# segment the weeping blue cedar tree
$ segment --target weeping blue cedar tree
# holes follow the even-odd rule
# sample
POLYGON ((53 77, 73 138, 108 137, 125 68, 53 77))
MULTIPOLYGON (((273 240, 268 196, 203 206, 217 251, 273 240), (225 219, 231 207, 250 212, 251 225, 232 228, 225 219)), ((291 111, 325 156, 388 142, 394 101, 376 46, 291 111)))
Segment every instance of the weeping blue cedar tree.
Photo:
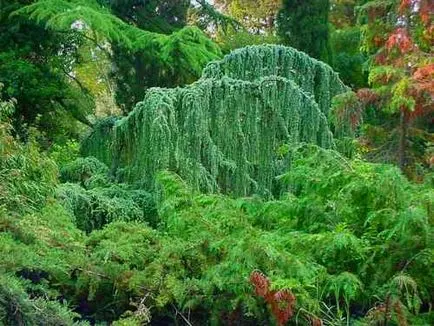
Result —
POLYGON ((83 142, 83 153, 103 159, 124 181, 142 180, 147 189, 152 189, 155 175, 160 169, 168 169, 178 173, 195 188, 208 192, 222 192, 240 196, 256 193, 271 197, 277 190, 274 178, 285 170, 285 161, 279 151, 287 144, 296 144, 302 142, 314 143, 326 148, 334 148, 334 140, 327 121, 332 97, 343 92, 347 89, 329 66, 292 48, 271 45, 249 47, 237 50, 219 61, 213 62, 206 67, 200 80, 186 87, 171 89, 154 88, 148 91, 144 98, 128 116, 114 123, 111 131, 103 124, 105 135, 97 129, 83 142))

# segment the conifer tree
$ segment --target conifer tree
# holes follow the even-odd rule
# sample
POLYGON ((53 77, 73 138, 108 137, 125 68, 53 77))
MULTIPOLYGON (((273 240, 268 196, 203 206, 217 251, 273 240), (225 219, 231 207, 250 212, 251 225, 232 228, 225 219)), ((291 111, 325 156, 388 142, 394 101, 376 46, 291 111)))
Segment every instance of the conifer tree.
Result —
POLYGON ((4 84, 3 95, 7 98, 15 98, 17 102, 14 117, 15 131, 25 137, 25 125, 37 126, 52 139, 61 137, 61 134, 76 135, 78 128, 77 121, 90 125, 87 116, 94 108, 94 101, 87 88, 77 79, 73 77, 72 68, 75 62, 81 58, 77 50, 81 44, 80 38, 70 29, 64 33, 52 33, 39 24, 24 17, 13 15, 15 11, 23 8, 23 1, 0 1, 0 83, 4 84))
MULTIPOLYGON (((108 54, 113 53, 112 58, 115 65, 114 74, 116 76, 118 101, 127 113, 134 104, 141 99, 146 88, 153 86, 174 86, 191 82, 199 77, 204 66, 211 60, 219 58, 221 54, 220 48, 196 27, 178 28, 183 25, 182 19, 172 16, 174 21, 173 26, 168 22, 163 29, 172 34, 162 34, 140 28, 150 22, 146 18, 135 16, 131 17, 131 12, 145 15, 149 14, 150 6, 154 4, 154 10, 160 10, 158 6, 164 6, 153 2, 146 5, 143 10, 124 12, 126 8, 113 2, 112 7, 118 17, 108 8, 103 6, 96 0, 83 1, 79 0, 38 0, 14 12, 14 15, 41 24, 51 31, 58 33, 67 33, 72 29, 88 40, 92 40, 98 48, 105 49, 108 54)), ((125 4, 134 7, 134 3, 128 2, 125 4)), ((154 30, 161 30, 154 25, 154 30)))
POLYGON ((86 154, 102 159, 120 174, 121 179, 142 181, 149 188, 153 187, 155 174, 160 170, 167 169, 178 172, 194 188, 209 192, 223 192, 241 196, 254 193, 270 196, 279 189, 274 188, 275 180, 285 166, 285 144, 304 142, 314 143, 326 148, 334 147, 333 137, 328 125, 327 118, 331 100, 334 95, 344 92, 346 88, 329 66, 294 49, 281 46, 252 46, 235 51, 220 61, 212 62, 206 67, 200 80, 184 88, 168 89, 155 88, 148 91, 145 97, 128 116, 116 122, 109 133, 97 130, 85 141, 83 149, 86 154))
POLYGON ((283 0, 282 7, 278 14, 277 22, 278 32, 284 43, 304 52, 317 59, 327 62, 331 62, 331 53, 329 43, 329 34, 328 19, 330 7, 330 0, 283 0))

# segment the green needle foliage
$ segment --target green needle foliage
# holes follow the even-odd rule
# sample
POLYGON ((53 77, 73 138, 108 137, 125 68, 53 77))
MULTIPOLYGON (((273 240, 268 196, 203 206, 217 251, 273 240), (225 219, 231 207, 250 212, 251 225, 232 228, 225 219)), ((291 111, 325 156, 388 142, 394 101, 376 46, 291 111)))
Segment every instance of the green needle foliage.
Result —
MULTIPOLYGON (((235 51, 221 60, 208 65, 199 81, 187 87, 172 89, 151 89, 144 98, 128 116, 116 122, 111 132, 95 131, 83 144, 83 152, 103 160, 120 174, 120 179, 129 181, 142 180, 147 189, 153 187, 155 174, 160 170, 167 169, 177 172, 195 188, 208 192, 222 192, 240 196, 256 193, 269 196, 279 190, 274 187, 274 178, 283 172, 283 163, 285 144, 296 144, 300 142, 314 143, 326 148, 334 147, 333 137, 327 122, 328 111, 332 97, 346 89, 335 73, 328 66, 293 49, 280 46, 254 46, 235 51)), ((107 131, 106 123, 101 126, 107 131)))
POLYGON ((331 99, 336 95, 348 90, 337 75, 328 65, 309 56, 302 52, 290 47, 275 45, 269 45, 265 46, 252 46, 236 50, 219 61, 211 63, 204 69, 203 78, 219 78, 226 76, 236 79, 251 81, 268 76, 280 76, 292 80, 306 92, 313 96, 322 111, 327 115, 331 104, 331 99))
POLYGON ((27 325, 44 326, 67 325, 86 325, 83 323, 74 323, 74 319, 79 315, 70 311, 67 307, 56 301, 47 301, 40 298, 34 299, 30 298, 25 286, 29 284, 22 281, 16 277, 8 275, 0 275, 0 323, 3 325, 27 325))
POLYGON ((129 111, 134 104, 141 100, 147 87, 159 85, 165 85, 170 86, 191 83, 199 77, 204 66, 210 61, 221 57, 221 49, 203 33, 199 28, 191 26, 173 30, 172 34, 164 34, 142 29, 148 27, 144 24, 129 24, 127 19, 115 7, 111 8, 122 17, 117 17, 108 9, 102 6, 95 0, 39 0, 14 12, 14 15, 34 21, 55 32, 66 33, 72 30, 77 31, 85 38, 91 40, 111 56, 115 64, 116 72, 114 76, 118 86, 117 99, 125 111, 129 111))
POLYGON ((64 207, 71 213, 78 228, 89 233, 93 230, 102 228, 105 225, 115 220, 148 222, 154 226, 157 224, 157 214, 154 201, 151 194, 139 188, 124 184, 113 184, 108 176, 108 167, 93 157, 81 158, 71 162, 62 168, 60 172, 60 179, 65 183, 58 187, 56 197, 62 202, 64 207))

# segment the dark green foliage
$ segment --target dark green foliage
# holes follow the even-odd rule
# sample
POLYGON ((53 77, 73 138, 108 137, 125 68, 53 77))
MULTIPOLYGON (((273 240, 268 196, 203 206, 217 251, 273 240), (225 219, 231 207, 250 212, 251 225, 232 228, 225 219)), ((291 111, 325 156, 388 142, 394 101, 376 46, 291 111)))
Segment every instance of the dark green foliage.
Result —
POLYGON ((340 77, 345 83, 353 88, 358 89, 367 86, 368 79, 368 75, 367 71, 364 71, 364 65, 368 58, 360 51, 360 45, 361 33, 359 27, 348 27, 348 28, 336 30, 331 33, 330 42, 333 53, 333 59, 332 63, 333 69, 339 73, 340 77))
POLYGON ((23 123, 36 125, 50 137, 62 140, 61 136, 68 135, 77 135, 78 128, 76 120, 89 124, 86 117, 94 107, 93 100, 85 89, 68 77, 71 73, 71 69, 78 56, 77 50, 80 45, 80 41, 76 34, 70 31, 66 33, 53 34, 32 21, 11 15, 15 10, 22 8, 25 2, 14 0, 0 2, 0 82, 5 85, 4 94, 7 98, 15 98, 17 102, 14 123, 17 132, 25 134, 23 123))
POLYGON ((278 33, 285 44, 296 48, 301 51, 305 52, 315 58, 331 64, 332 58, 329 42, 329 33, 328 18, 330 7, 330 1, 326 0, 283 0, 282 7, 277 16, 277 23, 278 33))
POLYGON ((209 61, 219 58, 221 55, 221 50, 196 27, 186 27, 170 35, 161 35, 152 42, 138 45, 137 49, 125 53, 125 50, 121 48, 119 52, 115 47, 115 58, 117 69, 113 77, 116 81, 118 89, 116 96, 117 101, 121 104, 122 109, 127 112, 131 111, 135 104, 143 99, 144 94, 149 87, 157 86, 164 87, 173 87, 190 83, 199 78, 203 68, 209 61))
POLYGON ((108 167, 97 159, 93 157, 87 157, 85 158, 79 158, 71 162, 63 167, 60 171, 60 180, 63 182, 69 182, 78 183, 82 185, 87 187, 93 183, 95 179, 103 182, 103 184, 108 182, 108 167))
POLYGON ((60 303, 55 301, 48 301, 41 298, 31 299, 25 289, 25 283, 21 281, 17 278, 12 276, 0 274, 0 324, 11 326, 29 325, 40 326, 59 326, 80 325, 72 321, 79 315, 73 313, 60 303))
POLYGON ((187 12, 190 6, 190 0, 153 0, 149 1, 133 0, 98 0, 98 2, 109 8, 112 12, 115 15, 124 21, 141 29, 159 33, 168 34, 185 26, 187 18, 187 12))
POLYGON ((102 228, 104 225, 116 220, 125 221, 140 221, 156 226, 157 221, 156 216, 157 215, 153 197, 148 192, 123 184, 114 184, 110 179, 108 173, 108 167, 93 157, 88 157, 84 158, 79 158, 65 166, 61 171, 60 178, 65 183, 58 187, 57 192, 57 197, 74 217, 78 228, 89 233, 93 230, 102 228))
MULTIPOLYGON (((104 47, 102 43, 106 41, 110 42, 115 66, 114 78, 117 85, 117 100, 124 112, 129 112, 134 104, 141 100, 147 88, 153 86, 175 86, 192 82, 200 76, 203 68, 209 61, 217 59, 222 55, 218 46, 196 27, 189 26, 178 30, 177 26, 182 25, 182 19, 169 29, 170 35, 153 32, 158 27, 152 28, 147 24, 161 25, 162 19, 159 15, 149 21, 144 17, 139 17, 144 9, 146 17, 152 8, 161 8, 163 18, 168 8, 162 3, 151 2, 143 5, 139 5, 137 15, 132 17, 125 13, 116 11, 131 10, 131 2, 125 7, 121 4, 112 3, 112 7, 122 19, 118 18, 109 10, 101 6, 96 0, 89 1, 75 0, 71 1, 57 0, 40 0, 19 10, 14 14, 43 24, 52 31, 61 32, 70 31, 72 25, 79 23, 83 25, 79 35, 90 33, 94 42, 100 47, 104 47), (136 25, 127 24, 132 20, 139 20, 136 25), (144 29, 146 24, 151 30, 144 29)), ((166 1, 167 6, 174 3, 166 1)), ((170 22, 165 22, 167 26, 171 26, 170 22)))
POLYGON ((113 221, 140 221, 144 223, 148 223, 155 226, 157 222, 154 201, 151 195, 147 191, 133 189, 125 185, 112 185, 108 183, 102 186, 94 186, 87 190, 76 184, 67 183, 60 186, 58 190, 57 196, 62 203, 75 218, 75 223, 79 229, 88 232, 96 229, 100 229, 105 225, 113 221))
POLYGON ((111 145, 111 138, 107 136, 110 135, 115 124, 118 119, 117 117, 108 117, 106 118, 102 118, 96 121, 93 127, 88 135, 83 140, 80 145, 80 149, 81 154, 85 154, 90 152, 92 148, 93 149, 99 148, 101 150, 93 152, 93 156, 105 164, 110 168, 112 164, 112 157, 113 149, 111 145))

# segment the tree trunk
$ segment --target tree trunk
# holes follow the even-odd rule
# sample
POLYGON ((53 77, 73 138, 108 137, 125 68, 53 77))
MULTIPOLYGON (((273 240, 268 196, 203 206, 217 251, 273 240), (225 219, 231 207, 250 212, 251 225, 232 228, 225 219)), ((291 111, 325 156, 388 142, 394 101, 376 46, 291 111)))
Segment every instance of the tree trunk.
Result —
POLYGON ((408 125, 408 121, 405 109, 401 109, 400 118, 400 137, 399 141, 398 158, 398 164, 402 171, 404 171, 407 164, 406 149, 407 151, 407 137, 408 125))

